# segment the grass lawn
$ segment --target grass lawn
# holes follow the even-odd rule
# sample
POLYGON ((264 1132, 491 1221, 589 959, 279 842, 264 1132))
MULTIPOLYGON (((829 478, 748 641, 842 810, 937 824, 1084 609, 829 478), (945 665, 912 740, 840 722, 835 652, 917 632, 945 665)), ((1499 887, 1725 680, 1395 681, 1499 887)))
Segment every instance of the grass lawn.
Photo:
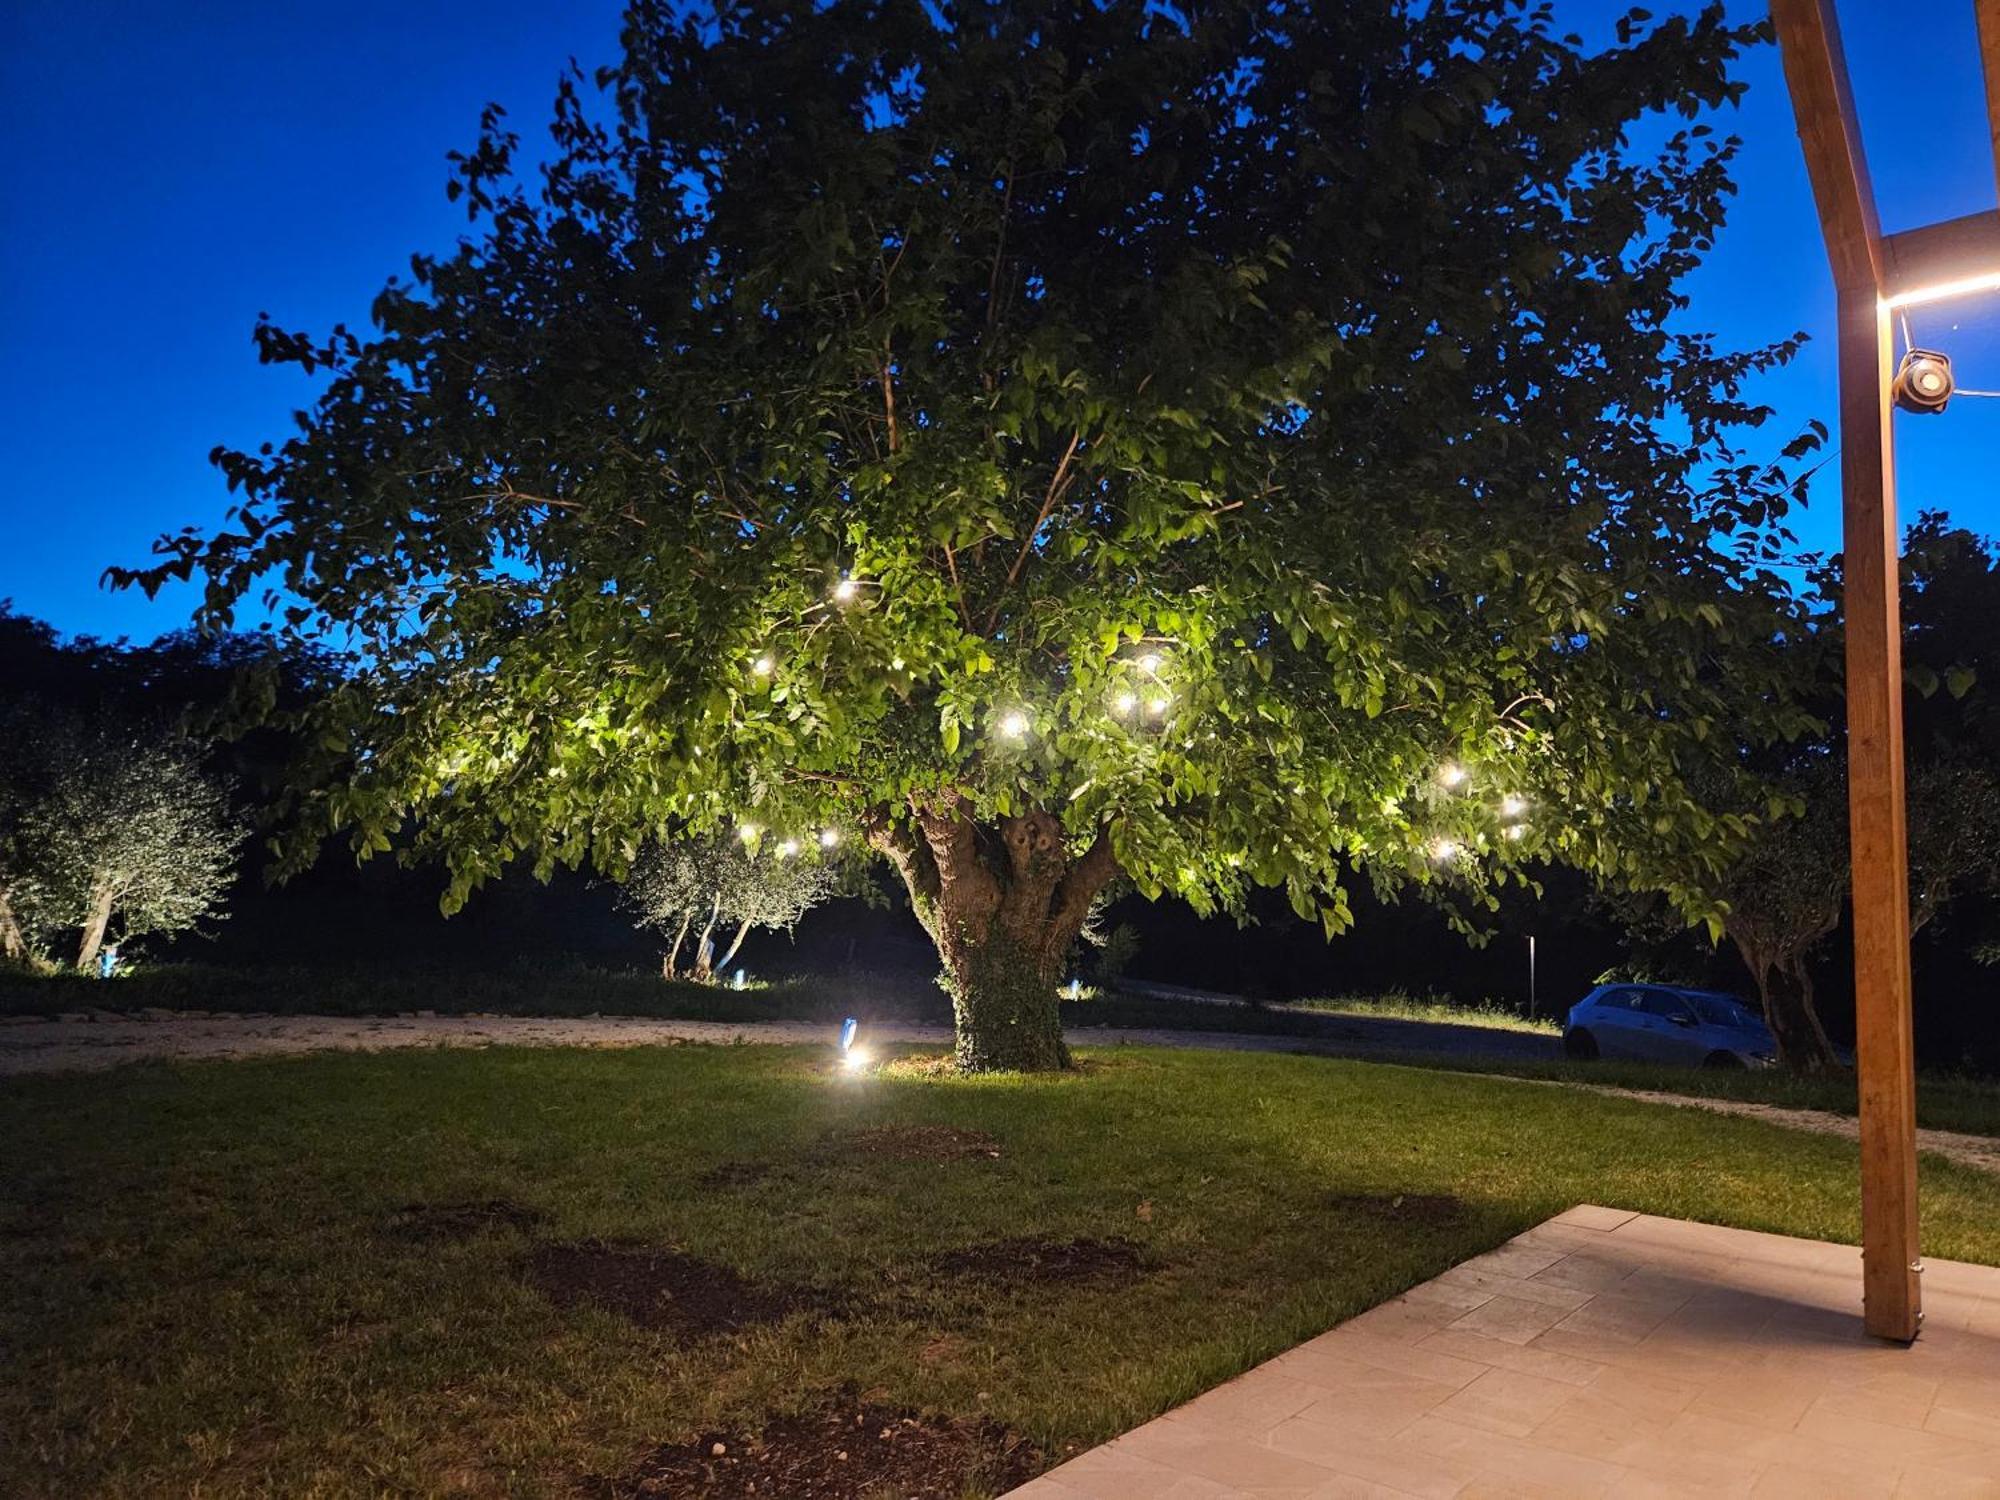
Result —
POLYGON ((1468 1005, 1435 996, 1418 997, 1398 992, 1381 995, 1352 995, 1305 999, 1286 1003, 1289 1009, 1325 1014, 1474 1026, 1560 1037, 1562 1030, 1561 1020, 1548 1016, 1530 1017, 1520 1010, 1492 1000, 1468 1005))
MULTIPOLYGON (((1301 1057, 1132 1050, 1091 1055, 1077 1076, 962 1080, 908 1057, 869 1077, 837 1076, 816 1050, 739 1046, 601 1051, 514 1049, 337 1055, 10 1080, 0 1093, 0 1469, 10 1495, 620 1494, 661 1444, 674 1464, 723 1437, 736 1446, 778 1417, 863 1401, 960 1421, 975 1451, 999 1451, 1002 1428, 1037 1446, 1046 1462, 1116 1433, 1579 1200, 1851 1242, 1858 1234, 1854 1152, 1847 1144, 1750 1122, 1482 1078, 1301 1057), (605 1256, 600 1245, 669 1249, 708 1263, 652 1327, 611 1309, 642 1271, 690 1271, 664 1256, 605 1256)), ((1925 1162, 1926 1251, 2000 1264, 2000 1179, 1925 1162)))
MULTIPOLYGON (((1738 1100, 1854 1116, 1858 1111, 1856 1083, 1853 1075, 1807 1076, 1779 1070, 1702 1069, 1606 1060, 1588 1062, 1523 1060, 1504 1058, 1455 1058, 1412 1054, 1399 1059, 1408 1065, 1548 1081, 1673 1093, 1687 1096, 1738 1100)), ((1917 1119, 1921 1127, 2000 1138, 2000 1080, 1926 1071, 1917 1078, 1917 1119)))

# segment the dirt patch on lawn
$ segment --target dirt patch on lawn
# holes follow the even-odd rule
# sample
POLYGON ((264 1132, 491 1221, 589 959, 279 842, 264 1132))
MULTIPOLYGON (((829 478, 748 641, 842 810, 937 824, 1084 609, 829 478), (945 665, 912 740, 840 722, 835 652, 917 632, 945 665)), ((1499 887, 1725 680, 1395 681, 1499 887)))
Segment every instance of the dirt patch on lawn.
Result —
POLYGON ((413 1202, 397 1209, 385 1228, 388 1234, 396 1238, 425 1243, 463 1241, 483 1232, 495 1230, 529 1230, 543 1221, 542 1212, 507 1199, 493 1199, 430 1204, 413 1202))
POLYGON ((1141 1245, 1121 1238, 1104 1239, 1080 1238, 1064 1241, 1029 1238, 1015 1238, 979 1244, 935 1257, 931 1263, 940 1272, 1014 1284, 1035 1285, 1102 1282, 1129 1283, 1151 1269, 1141 1245))
POLYGON ((755 1186, 773 1176, 778 1168, 774 1162, 742 1160, 725 1162, 697 1174, 694 1180, 696 1186, 704 1190, 717 1191, 755 1186))
POLYGON ((828 1137, 824 1145, 830 1153, 856 1153, 880 1159, 945 1163, 974 1159, 998 1159, 1002 1154, 999 1141, 984 1132, 937 1125, 889 1125, 828 1137))
POLYGON ((943 1421, 850 1400, 816 1412, 773 1419, 754 1437, 708 1433, 691 1443, 662 1446, 622 1478, 588 1481, 585 1493, 605 1497, 664 1497, 669 1500, 857 1500, 879 1496, 913 1500, 956 1500, 975 1483, 1001 1493, 1026 1481, 1042 1466, 1041 1454, 1022 1439, 993 1423, 943 1421))
POLYGON ((1327 1207, 1337 1213, 1349 1214, 1381 1222, 1415 1226, 1452 1227, 1463 1223, 1469 1213, 1464 1201, 1452 1195, 1403 1194, 1342 1194, 1328 1199, 1327 1207))
POLYGON ((689 1340, 731 1332, 753 1325, 779 1321, 794 1312, 821 1309, 824 1300, 801 1288, 762 1286, 748 1281, 727 1267, 676 1251, 654 1247, 613 1245, 596 1241, 542 1246, 523 1261, 522 1277, 563 1309, 585 1304, 605 1308, 647 1328, 667 1330, 689 1340))

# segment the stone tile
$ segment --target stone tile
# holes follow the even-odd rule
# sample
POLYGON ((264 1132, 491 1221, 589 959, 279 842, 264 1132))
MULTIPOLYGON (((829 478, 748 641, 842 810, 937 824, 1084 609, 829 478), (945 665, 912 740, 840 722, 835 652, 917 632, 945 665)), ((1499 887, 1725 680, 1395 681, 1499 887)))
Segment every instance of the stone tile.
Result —
POLYGON ((1437 1414, 1452 1421, 1518 1437, 1529 1435, 1575 1393, 1575 1388, 1561 1382, 1508 1369, 1494 1369, 1437 1404, 1437 1414))
POLYGON ((1567 1287, 1593 1294, 1613 1289, 1637 1269, 1637 1265, 1622 1256, 1616 1258, 1591 1250, 1579 1250, 1563 1257, 1534 1274, 1530 1279, 1539 1282, 1567 1287))
POLYGON ((1657 1297, 1632 1298, 1615 1291, 1602 1294, 1550 1325, 1567 1333, 1588 1335, 1615 1343, 1636 1344, 1654 1331, 1677 1309, 1657 1297))
POLYGON ((1220 1436, 1191 1425, 1162 1421, 1150 1423, 1118 1440, 1118 1445, 1137 1455, 1175 1471, 1225 1485, 1231 1491, 1273 1500, 1305 1500, 1312 1490, 1332 1478, 1337 1471, 1259 1442, 1220 1436))
POLYGON ((1452 1288, 1461 1295, 1478 1299, 1466 1304, 1468 1309, 1493 1296, 1500 1295, 1571 1311, 1590 1300, 1594 1292, 1557 1283, 1507 1274, 1469 1263, 1444 1273, 1427 1286, 1452 1288))
POLYGON ((1422 1340, 1416 1347, 1419 1352, 1440 1354, 1495 1367, 1518 1370, 1575 1386, 1588 1385, 1606 1366, 1599 1362, 1541 1349, 1532 1344, 1517 1345, 1480 1334, 1448 1327, 1422 1340))
POLYGON ((1398 1496, 1789 1496, 2000 1500, 2000 1268, 1933 1262, 1927 1272, 1927 1331, 1908 1349, 1869 1339, 1859 1325, 1859 1261, 1854 1249, 1584 1206, 1551 1220, 1022 1488, 1024 1500, 1392 1500, 1398 1496))
MULTIPOLYGON (((1422 1342, 1406 1343, 1375 1337, 1349 1323, 1293 1352, 1303 1357, 1295 1377, 1320 1384, 1325 1372, 1315 1361, 1328 1357, 1344 1363, 1366 1365, 1378 1370, 1438 1382, 1457 1387, 1470 1383, 1490 1367, 1428 1349, 1422 1342)), ((1293 1355, 1280 1357, 1289 1362, 1293 1355)))
POLYGON ((1508 1296, 1494 1296, 1479 1306, 1460 1316, 1448 1325, 1452 1330, 1477 1334, 1503 1342, 1525 1345, 1569 1317, 1580 1316, 1591 1304, 1572 1309, 1508 1296))

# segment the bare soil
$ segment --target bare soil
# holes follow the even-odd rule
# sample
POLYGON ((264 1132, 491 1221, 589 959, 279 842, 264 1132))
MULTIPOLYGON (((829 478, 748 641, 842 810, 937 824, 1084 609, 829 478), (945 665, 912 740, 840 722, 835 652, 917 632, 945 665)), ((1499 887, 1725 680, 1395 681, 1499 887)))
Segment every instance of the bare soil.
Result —
POLYGON ((956 1500, 971 1484, 980 1483, 1002 1492, 1023 1483, 1043 1466, 1042 1454, 1018 1436, 990 1422, 947 1421, 862 1403, 851 1397, 819 1411, 771 1419, 755 1437, 716 1433, 658 1448, 625 1476, 586 1481, 583 1493, 611 1500, 659 1496, 671 1500, 870 1500, 879 1496, 906 1500, 956 1500))
POLYGON ((646 1246, 625 1246, 591 1241, 541 1246, 522 1261, 522 1277, 562 1308, 591 1305, 608 1309, 643 1327, 667 1331, 688 1340, 733 1332, 756 1324, 777 1322, 795 1312, 822 1309, 825 1300, 806 1288, 764 1286, 745 1280, 730 1268, 673 1250, 646 1246))
POLYGON ((1103 1239, 1081 1238, 1063 1241, 1028 1238, 1016 1238, 979 1244, 935 1257, 930 1264, 942 1274, 974 1276, 988 1281, 1027 1285, 1068 1284, 1109 1281, 1127 1284, 1151 1269, 1142 1246, 1122 1238, 1103 1239))
POLYGON ((998 1140, 984 1132, 937 1125, 895 1125, 872 1128, 827 1138, 825 1145, 833 1153, 855 1153, 888 1160, 946 1163, 978 1158, 997 1159, 1003 1154, 998 1140))

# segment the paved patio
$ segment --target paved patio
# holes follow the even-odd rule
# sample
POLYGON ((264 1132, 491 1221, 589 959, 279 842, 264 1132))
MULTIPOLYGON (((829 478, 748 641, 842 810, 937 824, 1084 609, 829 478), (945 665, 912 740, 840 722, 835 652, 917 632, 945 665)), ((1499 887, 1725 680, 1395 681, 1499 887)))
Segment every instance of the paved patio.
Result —
POLYGON ((1344 1500, 1348 1497, 1599 1496, 1909 1497, 1918 1500, 2000 1495, 2000 1268, 1927 1262, 1925 1334, 1909 1349, 1870 1341, 1859 1329, 1860 1257, 1856 1248, 1585 1206, 1579 1206, 1012 1492, 1016 1500, 1344 1500))

